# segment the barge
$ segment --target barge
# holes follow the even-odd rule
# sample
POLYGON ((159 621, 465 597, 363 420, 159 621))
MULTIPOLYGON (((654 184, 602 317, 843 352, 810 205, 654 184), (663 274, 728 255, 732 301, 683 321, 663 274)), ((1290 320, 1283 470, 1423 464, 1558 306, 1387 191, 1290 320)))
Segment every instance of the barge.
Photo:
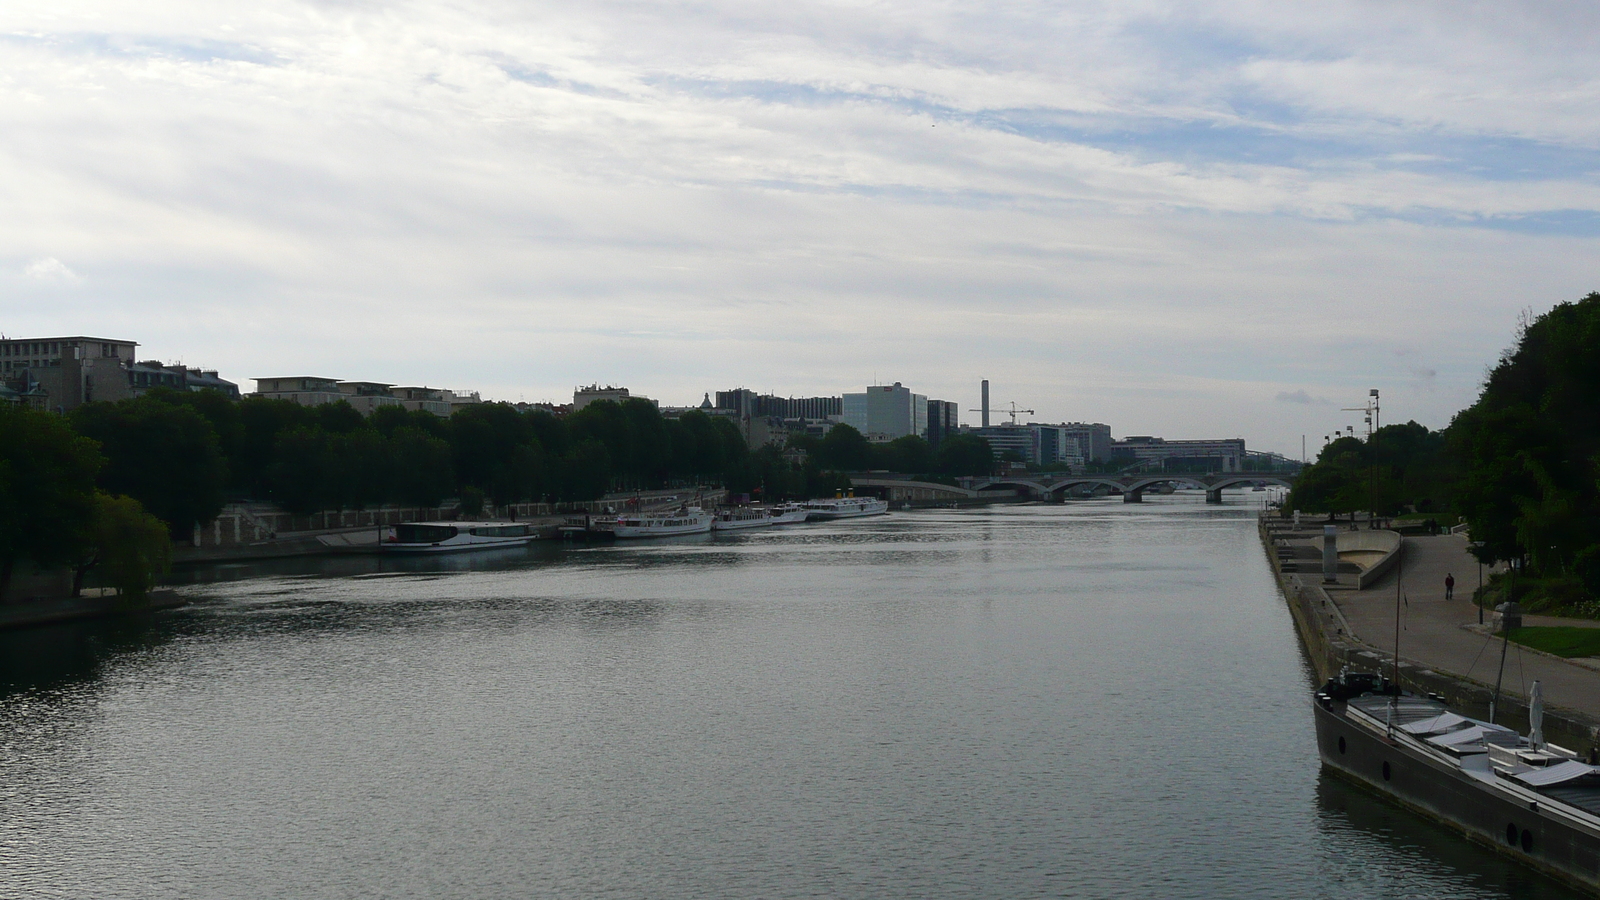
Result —
POLYGON ((1329 681, 1315 694, 1313 710, 1319 752, 1325 768, 1578 888, 1600 895, 1600 766, 1592 749, 1587 757, 1542 740, 1542 704, 1535 700, 1528 737, 1502 726, 1455 713, 1436 696, 1425 697, 1408 694, 1378 675, 1346 673, 1329 681))

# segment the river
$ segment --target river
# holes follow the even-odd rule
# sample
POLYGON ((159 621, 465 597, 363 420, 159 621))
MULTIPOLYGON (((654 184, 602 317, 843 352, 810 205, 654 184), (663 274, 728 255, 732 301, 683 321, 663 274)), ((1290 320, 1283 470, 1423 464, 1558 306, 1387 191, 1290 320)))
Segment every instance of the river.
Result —
POLYGON ((544 546, 423 560, 319 559, 214 568, 186 574, 193 607, 129 623, 65 626, 0 636, 0 895, 9 898, 511 898, 1068 897, 1569 898, 1567 890, 1319 772, 1308 703, 1309 671, 1254 530, 1257 494, 1218 507, 1185 492, 1132 506, 1113 501, 908 512, 875 519, 580 549, 544 546))

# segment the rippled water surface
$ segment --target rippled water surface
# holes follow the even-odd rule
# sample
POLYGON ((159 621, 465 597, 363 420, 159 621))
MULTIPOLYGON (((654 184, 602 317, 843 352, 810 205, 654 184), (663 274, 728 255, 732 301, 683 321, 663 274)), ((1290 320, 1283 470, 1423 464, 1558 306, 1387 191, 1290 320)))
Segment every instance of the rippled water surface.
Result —
POLYGON ((1216 507, 1182 494, 1137 505, 1102 503, 914 512, 844 523, 586 549, 539 547, 424 560, 336 559, 193 572, 192 607, 138 622, 53 628, 0 637, 0 896, 9 898, 1014 897, 1569 897, 1561 888, 1318 772, 1302 654, 1244 505, 1216 507))

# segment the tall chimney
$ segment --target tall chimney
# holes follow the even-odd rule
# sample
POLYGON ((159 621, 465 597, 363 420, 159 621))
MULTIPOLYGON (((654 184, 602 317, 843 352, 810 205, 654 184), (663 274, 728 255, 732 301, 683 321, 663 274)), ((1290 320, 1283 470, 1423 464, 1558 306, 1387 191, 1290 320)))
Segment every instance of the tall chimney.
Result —
POLYGON ((990 424, 990 410, 989 387, 989 381, 985 378, 981 383, 981 421, 982 427, 987 428, 990 424))

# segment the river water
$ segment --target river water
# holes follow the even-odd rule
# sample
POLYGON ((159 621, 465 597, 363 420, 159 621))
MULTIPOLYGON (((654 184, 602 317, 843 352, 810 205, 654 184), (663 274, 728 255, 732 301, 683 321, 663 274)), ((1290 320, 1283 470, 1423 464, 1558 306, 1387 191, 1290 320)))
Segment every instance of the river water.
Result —
POLYGON ((1220 507, 1181 493, 1137 505, 1103 502, 907 512, 869 520, 581 549, 546 546, 423 560, 306 560, 190 572, 193 607, 135 622, 43 629, 0 637, 0 896, 11 898, 500 898, 1075 897, 1568 898, 1563 889, 1319 772, 1308 704, 1309 673, 1254 530, 1252 497, 1220 507))

